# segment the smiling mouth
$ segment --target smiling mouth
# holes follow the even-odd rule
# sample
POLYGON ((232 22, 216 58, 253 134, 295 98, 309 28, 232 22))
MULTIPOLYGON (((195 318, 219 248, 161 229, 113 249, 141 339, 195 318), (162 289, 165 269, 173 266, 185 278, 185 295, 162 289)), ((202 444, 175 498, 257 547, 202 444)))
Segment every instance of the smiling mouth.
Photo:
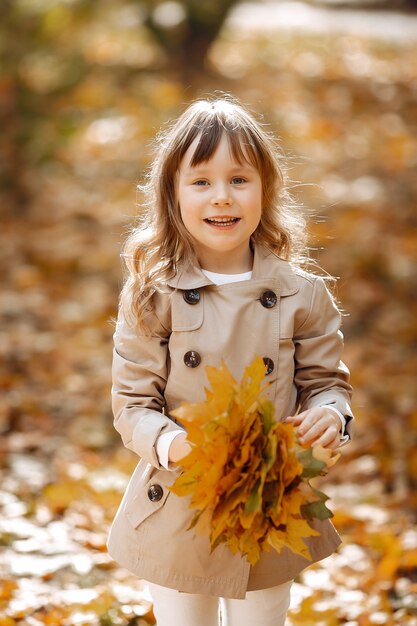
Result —
POLYGON ((228 217, 212 217, 204 219, 205 222, 211 225, 217 226, 224 227, 230 226, 240 221, 240 218, 227 216, 228 217))

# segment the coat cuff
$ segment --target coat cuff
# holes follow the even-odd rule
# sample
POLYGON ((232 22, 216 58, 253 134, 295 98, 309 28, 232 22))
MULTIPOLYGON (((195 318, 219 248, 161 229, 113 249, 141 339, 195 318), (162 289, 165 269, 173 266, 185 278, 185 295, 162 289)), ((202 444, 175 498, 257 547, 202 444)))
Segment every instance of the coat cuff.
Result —
POLYGON ((155 446, 156 452, 159 462, 161 466, 168 470, 172 469, 177 466, 172 464, 169 461, 169 450, 171 445, 173 441, 179 434, 183 434, 185 431, 181 429, 176 430, 167 432, 160 434, 156 442, 155 446))
MULTIPOLYGON (((178 425, 171 419, 155 411, 147 409, 139 409, 140 416, 133 431, 132 441, 124 444, 130 449, 153 465, 158 469, 165 469, 160 462, 157 452, 156 445, 159 437, 164 433, 168 433, 179 430, 178 425)), ((136 412, 138 407, 131 409, 136 412)))

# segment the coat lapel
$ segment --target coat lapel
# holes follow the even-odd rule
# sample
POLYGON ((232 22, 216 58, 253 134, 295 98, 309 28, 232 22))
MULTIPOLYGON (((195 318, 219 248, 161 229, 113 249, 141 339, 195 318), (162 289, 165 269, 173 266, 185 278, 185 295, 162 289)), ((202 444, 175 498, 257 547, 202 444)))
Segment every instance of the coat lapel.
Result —
POLYGON ((176 274, 171 278, 167 280, 167 285, 175 289, 189 290, 198 288, 213 284, 211 280, 205 276, 200 267, 192 264, 186 265, 181 265, 180 263, 176 274))
MULTIPOLYGON (((254 261, 252 279, 266 279, 270 278, 279 281, 281 296, 287 296, 295 293, 299 290, 296 271, 289 262, 280 258, 266 246, 254 243, 254 261)), ((189 265, 180 264, 177 273, 171 278, 167 280, 167 285, 172 288, 184 290, 197 289, 213 284, 211 280, 205 276, 201 269, 198 265, 188 264, 189 265)))

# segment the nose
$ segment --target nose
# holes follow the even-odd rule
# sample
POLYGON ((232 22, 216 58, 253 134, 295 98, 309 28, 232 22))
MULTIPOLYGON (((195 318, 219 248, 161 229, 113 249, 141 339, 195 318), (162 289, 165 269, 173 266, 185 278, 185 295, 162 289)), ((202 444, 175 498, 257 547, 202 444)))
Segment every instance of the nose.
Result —
POLYGON ((232 203, 232 199, 229 192, 227 188, 222 186, 215 189, 212 196, 211 201, 212 206, 230 206, 232 203))

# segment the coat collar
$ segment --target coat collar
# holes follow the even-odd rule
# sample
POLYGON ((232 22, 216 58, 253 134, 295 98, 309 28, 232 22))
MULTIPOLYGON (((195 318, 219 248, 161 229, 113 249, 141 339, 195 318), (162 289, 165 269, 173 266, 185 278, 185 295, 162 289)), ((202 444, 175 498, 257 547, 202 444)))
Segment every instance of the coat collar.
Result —
MULTIPOLYGON (((261 279, 266 280, 273 279, 275 284, 279 284, 281 296, 291 295, 297 292, 299 288, 296 271, 289 262, 280 258, 266 246, 260 244, 254 243, 254 262, 253 267, 252 280, 261 279)), ((180 289, 185 290, 196 289, 210 285, 213 285, 212 281, 206 277, 199 266, 191 264, 185 265, 180 264, 175 275, 167 280, 167 285, 175 289, 180 289)))

